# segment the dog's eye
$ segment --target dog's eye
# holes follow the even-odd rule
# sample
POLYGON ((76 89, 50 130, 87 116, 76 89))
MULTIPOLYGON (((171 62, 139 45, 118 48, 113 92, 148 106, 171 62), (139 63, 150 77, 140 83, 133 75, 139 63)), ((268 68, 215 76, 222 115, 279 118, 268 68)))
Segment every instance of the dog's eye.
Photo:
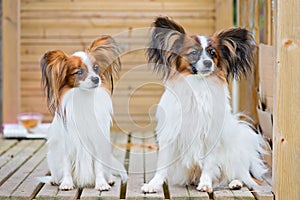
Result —
POLYGON ((193 51, 188 54, 193 55, 197 55, 197 51, 193 50, 195 51, 193 51))
POLYGON ((216 54, 216 53, 215 49, 211 49, 210 48, 209 53, 213 58, 216 54))
POLYGON ((93 69, 97 74, 99 71, 99 66, 96 64, 94 64, 93 69))
POLYGON ((83 69, 79 69, 78 71, 73 74, 75 74, 79 76, 82 76, 84 72, 83 69))

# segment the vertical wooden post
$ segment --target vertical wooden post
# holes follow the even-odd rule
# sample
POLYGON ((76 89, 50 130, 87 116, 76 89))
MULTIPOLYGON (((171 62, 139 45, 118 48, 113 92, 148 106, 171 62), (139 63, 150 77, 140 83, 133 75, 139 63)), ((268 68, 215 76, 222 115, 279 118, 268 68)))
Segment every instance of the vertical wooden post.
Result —
MULTIPOLYGON (((252 74, 249 74, 247 79, 243 78, 239 81, 238 85, 239 89, 239 106, 238 110, 247 114, 250 115, 255 122, 257 121, 257 114, 256 110, 257 102, 257 97, 256 88, 258 84, 258 70, 257 53, 255 57, 256 58, 255 65, 252 74)), ((246 28, 252 31, 257 44, 259 44, 260 40, 259 25, 259 0, 238 0, 238 4, 237 11, 238 26, 246 28)))
POLYGON ((300 0, 278 0, 276 6, 276 18, 275 22, 276 38, 276 58, 275 71, 276 83, 274 107, 275 109, 274 118, 274 154, 273 158, 274 190, 276 199, 300 199, 300 175, 299 171, 300 167, 300 133, 299 129, 300 115, 300 62, 300 11, 299 13, 300 4, 300 0))
POLYGON ((269 45, 273 45, 273 27, 273 18, 272 1, 270 0, 268 0, 264 2, 265 22, 264 21, 265 27, 265 43, 269 45))
POLYGON ((3 111, 3 123, 9 123, 16 122, 16 114, 19 113, 20 107, 20 0, 2 0, 2 8, 3 12, 2 19, 2 51, 3 87, 3 105, 2 103, 3 111))

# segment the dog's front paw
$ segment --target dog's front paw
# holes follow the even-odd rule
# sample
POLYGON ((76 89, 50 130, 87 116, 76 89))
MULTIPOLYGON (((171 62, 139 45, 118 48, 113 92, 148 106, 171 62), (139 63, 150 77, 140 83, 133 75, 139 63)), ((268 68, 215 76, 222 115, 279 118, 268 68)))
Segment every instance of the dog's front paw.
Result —
POLYGON ((150 183, 148 184, 144 184, 141 189, 143 193, 155 193, 159 190, 160 186, 161 185, 157 186, 159 185, 150 184, 150 183))
POLYGON ((98 191, 108 191, 112 188, 111 187, 108 183, 98 183, 97 185, 96 183, 95 189, 98 191))
POLYGON ((230 189, 234 190, 238 190, 242 188, 243 187, 243 183, 239 180, 234 180, 230 182, 229 187, 230 189))
POLYGON ((60 185, 59 188, 60 190, 64 190, 65 191, 74 189, 74 184, 71 182, 67 181, 63 181, 60 185))
POLYGON ((212 185, 208 183, 199 183, 198 187, 196 188, 198 191, 212 193, 213 191, 212 185))

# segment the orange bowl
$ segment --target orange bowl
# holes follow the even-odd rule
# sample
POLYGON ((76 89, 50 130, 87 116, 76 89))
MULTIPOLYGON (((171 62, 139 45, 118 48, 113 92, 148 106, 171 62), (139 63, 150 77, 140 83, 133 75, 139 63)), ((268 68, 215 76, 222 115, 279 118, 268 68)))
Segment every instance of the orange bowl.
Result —
POLYGON ((20 124, 27 129, 38 127, 37 126, 41 123, 42 119, 42 115, 39 113, 29 112, 27 113, 21 113, 17 115, 17 119, 19 124, 20 124))

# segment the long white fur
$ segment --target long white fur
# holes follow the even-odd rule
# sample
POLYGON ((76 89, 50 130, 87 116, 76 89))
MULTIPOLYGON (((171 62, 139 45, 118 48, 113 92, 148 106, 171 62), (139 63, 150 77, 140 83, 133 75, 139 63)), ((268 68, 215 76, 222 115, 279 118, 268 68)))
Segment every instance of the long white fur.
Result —
POLYGON ((127 180, 127 174, 125 169, 121 163, 115 158, 111 152, 110 131, 111 117, 113 112, 111 99, 106 90, 100 87, 93 89, 89 89, 77 87, 70 90, 64 95, 60 110, 56 111, 54 118, 48 131, 47 142, 48 149, 47 158, 49 168, 51 172, 51 182, 60 185, 60 189, 72 189, 75 185, 79 187, 94 186, 98 190, 106 190, 110 189, 108 182, 112 181, 112 173, 120 175, 123 182, 127 180))
POLYGON ((257 185, 251 177, 250 172, 260 180, 267 170, 261 157, 265 152, 263 148, 264 142, 263 138, 254 132, 249 125, 245 122, 238 120, 237 116, 231 113, 230 99, 227 85, 215 76, 202 77, 201 75, 190 75, 186 77, 182 76, 175 80, 168 80, 166 84, 166 89, 160 100, 156 116, 158 121, 157 130, 159 149, 156 174, 150 182, 142 187, 142 192, 154 192, 160 189, 167 176, 170 183, 183 185, 191 183, 198 184, 197 190, 211 192, 213 186, 223 185, 232 183, 239 183, 239 180, 251 187, 257 185))

